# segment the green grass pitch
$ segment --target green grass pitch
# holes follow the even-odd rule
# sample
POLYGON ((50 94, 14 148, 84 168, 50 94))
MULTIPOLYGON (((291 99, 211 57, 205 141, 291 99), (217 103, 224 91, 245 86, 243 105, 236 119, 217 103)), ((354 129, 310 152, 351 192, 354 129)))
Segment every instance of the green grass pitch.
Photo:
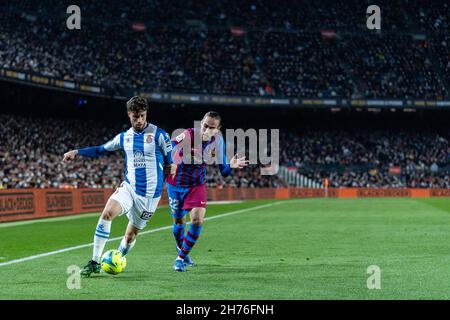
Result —
MULTIPOLYGON (((92 246, 4 266, 4 262, 90 243, 98 216, 90 214, 64 219, 51 219, 25 224, 0 224, 0 299, 251 299, 450 299, 450 199, 315 199, 247 201, 242 203, 212 205, 208 207, 207 217, 217 217, 206 222, 199 240, 191 255, 198 265, 185 273, 175 273, 172 267, 176 252, 171 229, 165 229, 139 236, 135 248, 127 257, 128 265, 124 272, 116 276, 103 274, 81 279, 81 289, 67 289, 67 268, 72 265, 82 266, 91 258, 92 246), (367 269, 372 264, 381 268, 381 289, 367 289, 367 269)), ((155 214, 145 231, 172 225, 168 209, 163 207, 155 214)), ((127 221, 126 217, 119 217, 113 222, 111 237, 122 236, 127 221)), ((118 247, 120 240, 107 242, 105 250, 118 247)))

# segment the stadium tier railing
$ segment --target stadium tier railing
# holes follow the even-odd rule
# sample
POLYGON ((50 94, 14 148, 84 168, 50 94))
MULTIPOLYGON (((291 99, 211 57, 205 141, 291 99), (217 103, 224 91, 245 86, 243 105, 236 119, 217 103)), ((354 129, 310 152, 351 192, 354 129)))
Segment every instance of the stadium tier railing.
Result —
MULTIPOLYGON (((109 197, 114 191, 113 189, 12 189, 10 190, 0 190, 0 222, 36 219, 47 217, 60 216, 97 212, 101 211, 109 197)), ((357 198, 380 197, 408 197, 417 198, 440 197, 450 197, 450 189, 416 189, 386 188, 381 189, 359 188, 333 188, 327 189, 293 188, 212 188, 208 190, 207 197, 209 201, 230 201, 237 200, 270 199, 313 198, 327 197, 332 198, 357 198)), ((167 193, 163 192, 161 204, 168 204, 167 193)))
MULTIPOLYGON (((290 107, 348 108, 355 108, 380 109, 384 108, 393 109, 437 109, 450 108, 450 101, 444 100, 408 99, 391 99, 387 98, 373 99, 327 98, 326 99, 298 97, 289 98, 265 96, 232 96, 208 94, 204 94, 172 92, 140 92, 139 94, 152 102, 192 104, 249 106, 290 107)), ((37 73, 6 68, 0 68, 0 80, 23 83, 28 85, 64 91, 81 93, 89 95, 126 100, 128 96, 134 95, 135 90, 121 88, 118 93, 117 89, 108 88, 100 85, 82 83, 45 76, 37 73)))

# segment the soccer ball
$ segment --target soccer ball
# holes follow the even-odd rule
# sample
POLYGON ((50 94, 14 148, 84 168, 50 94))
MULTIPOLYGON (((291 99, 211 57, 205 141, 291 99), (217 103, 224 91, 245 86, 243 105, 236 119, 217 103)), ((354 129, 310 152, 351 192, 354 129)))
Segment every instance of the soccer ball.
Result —
POLYGON ((117 250, 110 250, 106 252, 102 255, 101 262, 101 267, 103 271, 109 274, 115 275, 121 273, 126 266, 126 257, 123 257, 121 253, 117 250))

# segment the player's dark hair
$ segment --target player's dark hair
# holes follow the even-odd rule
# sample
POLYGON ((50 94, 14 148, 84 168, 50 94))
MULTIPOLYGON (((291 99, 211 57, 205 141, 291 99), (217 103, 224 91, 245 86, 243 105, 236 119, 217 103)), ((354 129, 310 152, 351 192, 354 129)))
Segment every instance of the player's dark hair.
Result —
POLYGON ((204 116, 204 118, 209 117, 213 118, 219 121, 220 124, 221 122, 221 117, 219 113, 215 111, 211 111, 207 112, 204 116))
POLYGON ((146 111, 149 109, 148 103, 146 99, 138 96, 135 96, 128 100, 126 104, 127 110, 129 112, 136 113, 146 111))

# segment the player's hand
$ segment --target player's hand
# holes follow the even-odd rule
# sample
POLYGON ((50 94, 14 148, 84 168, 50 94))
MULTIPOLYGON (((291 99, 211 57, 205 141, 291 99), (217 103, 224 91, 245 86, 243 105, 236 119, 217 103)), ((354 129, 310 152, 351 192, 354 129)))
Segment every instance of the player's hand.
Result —
POLYGON ((169 175, 169 174, 173 176, 174 175, 175 175, 177 167, 177 165, 172 163, 173 164, 169 164, 165 166, 163 171, 164 175, 169 175))
POLYGON ((230 163, 230 167, 232 168, 236 168, 240 169, 243 168, 248 165, 249 161, 247 160, 246 160, 245 156, 240 158, 239 159, 237 154, 231 159, 230 163))
POLYGON ((69 162, 71 160, 75 159, 76 155, 78 154, 78 150, 72 150, 64 154, 63 162, 69 162))

